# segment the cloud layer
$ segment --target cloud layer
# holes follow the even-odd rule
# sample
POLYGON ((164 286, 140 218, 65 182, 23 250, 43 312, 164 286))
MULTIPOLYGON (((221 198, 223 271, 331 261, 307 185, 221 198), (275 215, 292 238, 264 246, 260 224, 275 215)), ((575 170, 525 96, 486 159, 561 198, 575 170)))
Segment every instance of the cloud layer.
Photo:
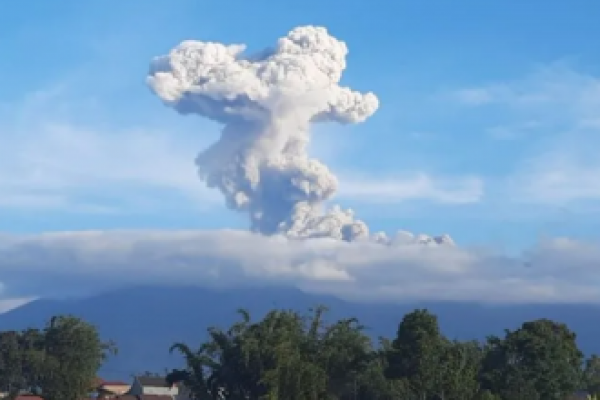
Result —
POLYGON ((242 231, 224 230, 219 231, 113 231, 61 232, 27 236, 6 235, 0 239, 0 276, 6 288, 5 297, 77 294, 127 284, 237 285, 255 282, 293 285, 305 290, 334 294, 348 299, 399 301, 430 300, 450 300, 498 303, 573 302, 600 303, 600 243, 556 239, 542 242, 517 259, 479 250, 472 250, 450 246, 423 246, 406 234, 395 245, 385 246, 368 242, 346 242, 324 238, 298 241, 279 236, 265 237, 242 231))
MULTIPOLYGON (((279 236, 265 238, 242 231, 156 231, 135 231, 60 232, 27 236, 3 235, 0 241, 0 312, 28 300, 29 296, 80 294, 124 284, 160 283, 209 285, 214 284, 234 285, 259 282, 295 285, 303 289, 334 294, 360 300, 453 300, 487 302, 600 302, 600 243, 564 239, 546 240, 527 250, 520 258, 482 250, 448 246, 434 247, 413 244, 408 234, 399 235, 400 242, 386 247, 366 242, 346 243, 328 239, 292 240, 279 236)), ((167 131, 143 125, 116 130, 85 122, 74 122, 73 115, 56 107, 56 96, 43 94, 18 109, 0 110, 2 142, 0 149, 0 207, 5 210, 60 209, 83 212, 133 212, 142 209, 154 212, 186 205, 207 205, 221 211, 221 199, 198 183, 192 161, 199 147, 193 132, 167 131)), ((516 157, 506 161, 516 169, 497 183, 475 177, 438 177, 416 172, 383 171, 376 176, 361 175, 342 166, 339 196, 352 202, 393 204, 414 199, 450 204, 479 203, 490 186, 500 201, 517 200, 534 204, 572 205, 577 202, 600 200, 600 165, 594 152, 599 145, 600 80, 562 67, 550 67, 518 81, 490 85, 459 91, 454 98, 478 112, 484 108, 495 108, 503 118, 486 131, 497 139, 518 141, 535 136, 520 163, 516 157)))
POLYGON ((433 176, 423 173, 414 173, 401 176, 387 176, 381 175, 376 178, 359 174, 341 175, 340 197, 348 198, 358 202, 370 204, 396 204, 407 201, 429 202, 450 205, 454 205, 478 203, 484 195, 484 180, 476 176, 455 177, 433 176))
POLYGON ((97 123, 77 121, 76 115, 93 115, 95 110, 82 107, 71 109, 74 102, 69 93, 62 90, 50 90, 32 94, 0 111, 0 133, 2 140, 0 151, 0 210, 48 210, 86 213, 129 212, 149 209, 156 212, 156 193, 160 192, 184 204, 193 205, 197 208, 213 204, 217 197, 198 184, 193 165, 194 150, 190 151, 189 138, 168 136, 158 128, 134 127, 117 129, 97 123))
POLYGON ((513 162, 514 171, 506 177, 504 190, 510 199, 525 203, 577 207, 583 203, 600 202, 600 163, 595 150, 600 146, 600 78, 574 69, 565 63, 558 62, 540 68, 518 80, 469 88, 457 91, 454 98, 464 105, 475 107, 477 111, 490 114, 500 120, 498 125, 487 127, 487 133, 495 139, 517 141, 519 146, 526 149, 524 157, 513 162))
MULTIPOLYGON (((88 108, 85 101, 77 102, 69 86, 32 93, 20 100, 0 107, 0 211, 46 211, 91 214, 153 213, 173 210, 197 213, 206 210, 227 212, 220 194, 203 186, 198 180, 193 161, 198 148, 208 144, 207 139, 217 134, 217 127, 197 122, 172 126, 178 117, 160 116, 167 121, 163 125, 145 122, 118 127, 97 122, 95 115, 111 114, 113 110, 97 105, 88 108)), ((453 205, 480 201, 483 185, 472 178, 434 176, 421 171, 389 171, 385 179, 367 174, 359 174, 343 165, 335 165, 342 170, 339 198, 350 202, 362 204, 405 201, 421 201, 453 205)), ((328 148, 326 159, 335 159, 340 146, 326 144, 327 138, 339 143, 339 139, 331 137, 343 134, 328 132, 323 143, 318 137, 312 149, 321 154, 321 148, 328 148)))

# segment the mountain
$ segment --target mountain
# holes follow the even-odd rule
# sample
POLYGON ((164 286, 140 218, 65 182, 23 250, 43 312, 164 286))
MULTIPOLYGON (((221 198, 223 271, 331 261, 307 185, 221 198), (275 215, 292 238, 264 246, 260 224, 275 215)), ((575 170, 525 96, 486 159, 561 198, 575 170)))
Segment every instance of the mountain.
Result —
POLYGON ((0 330, 19 329, 31 326, 42 326, 54 314, 72 314, 83 318, 99 327, 102 338, 116 340, 120 354, 108 361, 101 372, 103 377, 110 379, 128 379, 133 373, 158 372, 180 365, 181 361, 178 356, 168 354, 169 347, 175 342, 181 341, 196 347, 205 337, 206 328, 210 326, 228 327, 237 317, 236 310, 241 307, 249 309, 256 320, 273 308, 289 308, 304 311, 315 305, 324 304, 331 308, 330 319, 352 316, 358 317, 373 338, 380 336, 392 337, 404 314, 416 308, 427 308, 438 315, 442 331, 451 338, 466 339, 483 339, 489 334, 502 334, 504 328, 514 329, 524 321, 539 318, 548 318, 565 323, 577 333, 580 346, 586 353, 600 353, 600 325, 593 323, 600 315, 600 307, 592 305, 484 305, 461 303, 364 304, 348 302, 331 296, 304 293, 296 288, 274 287, 252 287, 223 289, 199 287, 145 286, 118 289, 86 298, 63 300, 41 299, 0 315, 0 330))

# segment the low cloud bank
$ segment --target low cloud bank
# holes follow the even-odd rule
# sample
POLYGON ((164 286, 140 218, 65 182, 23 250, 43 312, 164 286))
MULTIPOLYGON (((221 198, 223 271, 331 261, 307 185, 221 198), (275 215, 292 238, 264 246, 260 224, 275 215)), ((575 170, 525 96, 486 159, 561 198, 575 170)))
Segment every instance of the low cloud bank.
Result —
POLYGON ((596 243, 564 239, 546 240, 529 249, 522 257, 508 257, 488 251, 467 249, 451 245, 429 245, 418 238, 404 235, 404 239, 388 246, 366 241, 346 242, 328 238, 295 240, 279 236, 265 237, 244 231, 222 230, 218 231, 112 231, 56 232, 24 236, 6 235, 0 237, 0 279, 4 289, 0 297, 7 298, 77 294, 124 285, 150 284, 231 286, 258 283, 292 285, 304 290, 331 294, 358 301, 468 301, 490 303, 562 303, 567 302, 600 303, 600 246, 596 243))

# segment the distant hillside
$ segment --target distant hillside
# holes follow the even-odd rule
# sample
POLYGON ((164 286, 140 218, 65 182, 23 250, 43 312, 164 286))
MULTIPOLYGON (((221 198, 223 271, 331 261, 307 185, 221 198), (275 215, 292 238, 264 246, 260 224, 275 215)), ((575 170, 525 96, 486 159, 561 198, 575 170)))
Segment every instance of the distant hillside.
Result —
POLYGON ((103 377, 111 379, 128 379, 131 374, 148 371, 159 372, 180 364, 180 358, 168 353, 169 346, 179 340, 195 346, 204 338, 207 326, 227 326, 237 318, 236 310, 241 307, 248 308, 257 319, 273 308, 288 308, 305 310, 318 304, 325 304, 331 308, 330 319, 355 315, 368 327, 372 336, 392 337, 404 313, 418 307, 427 307, 439 316, 441 326, 446 335, 459 339, 483 338, 489 334, 501 334, 504 328, 515 328, 526 320, 545 317, 566 323, 578 333, 580 346, 587 353, 600 353, 600 325, 595 323, 600 315, 600 307, 588 305, 539 305, 483 306, 474 304, 446 303, 392 305, 388 304, 360 304, 347 302, 333 297, 308 294, 292 288, 275 287, 220 289, 193 287, 139 287, 120 289, 83 299, 59 301, 53 300, 38 300, 4 314, 0 315, 0 330, 21 328, 29 326, 41 326, 51 315, 69 313, 82 317, 98 326, 103 337, 115 340, 119 348, 119 355, 108 362, 103 371, 103 377))

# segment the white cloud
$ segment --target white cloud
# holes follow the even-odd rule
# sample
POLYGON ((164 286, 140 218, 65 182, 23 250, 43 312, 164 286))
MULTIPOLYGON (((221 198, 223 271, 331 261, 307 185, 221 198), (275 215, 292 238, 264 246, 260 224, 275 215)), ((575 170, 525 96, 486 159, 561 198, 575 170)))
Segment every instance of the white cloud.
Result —
POLYGON ((497 87, 486 87, 482 88, 473 88, 463 89, 456 91, 455 96, 456 100, 464 104, 476 106, 488 104, 494 101, 498 93, 497 87))
POLYGON ((538 69, 524 78, 516 81, 490 84, 479 87, 458 90, 454 95, 455 99, 464 104, 474 106, 497 105, 507 106, 511 109, 529 114, 538 114, 547 121, 553 121, 562 120, 581 123, 589 119, 597 120, 598 109, 600 109, 600 78, 574 70, 564 63, 554 63, 538 69))
POLYGON ((507 161, 513 164, 514 171, 503 181, 506 198, 520 202, 553 205, 572 205, 577 202, 600 202, 600 163, 596 153, 600 143, 600 77, 576 71, 563 63, 556 63, 539 69, 522 79, 510 82, 498 83, 456 91, 454 98, 469 106, 484 107, 495 107, 505 122, 485 128, 488 134, 497 139, 521 139, 520 146, 525 146, 524 157, 507 161))
POLYGON ((179 199, 180 204, 202 207, 222 203, 217 195, 203 186, 198 179, 193 161, 199 144, 188 136, 178 136, 176 132, 166 132, 148 128, 135 128, 116 130, 107 127, 99 128, 71 121, 69 113, 60 113, 61 108, 54 103, 61 100, 59 94, 52 92, 34 94, 2 114, 9 117, 0 122, 1 143, 0 148, 0 207, 7 209, 59 209, 90 213, 140 210, 145 208, 156 210, 168 208, 168 204, 156 195, 158 191, 169 199, 179 199))
POLYGON ((541 122, 533 120, 521 122, 511 125, 497 125, 485 129, 486 134, 495 139, 502 140, 511 140, 526 139, 530 136, 538 132, 538 130, 542 129, 545 127, 541 122))
MULTIPOLYGON (((28 210, 63 211, 98 214, 144 212, 149 213, 170 210, 218 208, 227 213, 218 190, 208 190, 197 176, 194 160, 198 152, 209 144, 205 133, 169 130, 149 124, 117 129, 98 120, 97 115, 103 116, 103 109, 92 99, 81 99, 80 103, 73 103, 68 84, 30 94, 20 101, 0 107, 0 210, 28 210)), ((439 176, 418 172, 379 175, 342 174, 340 181, 340 196, 350 203, 373 203, 424 200, 452 205, 477 202, 483 194, 483 184, 478 178, 466 176, 439 176)), ((328 140, 343 133, 331 127, 331 132, 322 129, 316 132, 312 151, 332 162, 346 147, 336 144, 335 152, 328 140)), ((199 130, 205 128, 199 121, 199 130)))
POLYGON ((16 298, 0 299, 0 314, 5 313, 14 309, 20 307, 29 303, 37 299, 34 297, 27 297, 23 298, 16 298))
POLYGON ((563 206, 582 201, 593 202, 600 201, 600 162, 585 156, 578 151, 574 151, 574 155, 568 154, 570 151, 561 151, 557 153, 547 153, 536 157, 532 157, 529 163, 524 165, 520 171, 510 178, 509 187, 513 193, 513 198, 520 201, 532 203, 540 203, 563 206))
POLYGON ((6 289, 5 285, 0 281, 0 314, 4 313, 24 305, 36 299, 36 297, 10 297, 4 296, 6 289))
POLYGON ((393 177, 385 176, 368 176, 352 174, 341 175, 339 197, 351 198, 357 202, 381 204, 386 203, 396 203, 404 201, 421 200, 444 204, 465 204, 479 202, 484 194, 484 184, 482 180, 476 177, 438 177, 423 173, 412 173, 393 177))
POLYGON ((512 258, 479 251, 455 247, 432 247, 412 245, 385 246, 363 242, 350 243, 326 239, 295 241, 282 238, 257 236, 244 231, 223 230, 219 231, 121 231, 59 232, 28 236, 5 236, 0 238, 0 275, 12 298, 39 295, 62 295, 76 289, 86 291, 117 285, 162 283, 188 285, 241 284, 258 281, 294 285, 306 290, 327 293, 360 300, 451 300, 493 302, 600 302, 600 284, 597 269, 600 259, 600 244, 563 239, 547 240, 530 249, 523 258, 512 258))
POLYGON ((71 194, 95 196, 112 196, 117 199, 124 194, 128 196, 137 191, 143 194, 144 189, 160 189, 182 194, 196 201, 210 200, 210 196, 198 182, 193 164, 194 150, 177 143, 165 134, 146 130, 104 133, 66 125, 45 125, 35 132, 35 138, 18 139, 5 144, 2 160, 4 173, 0 174, 0 185, 3 193, 11 193, 21 201, 29 194, 38 194, 54 203, 58 199, 67 197, 71 194))
POLYGON ((540 114, 544 111, 548 116, 543 132, 546 137, 535 147, 535 152, 520 164, 518 170, 510 180, 512 190, 516 198, 530 202, 566 205, 583 201, 600 202, 600 162, 597 156, 597 149, 600 145, 600 127, 597 116, 600 111, 600 78, 566 71, 561 75, 546 76, 555 79, 540 88, 537 97, 546 99, 542 105, 531 105, 525 108, 540 114))

